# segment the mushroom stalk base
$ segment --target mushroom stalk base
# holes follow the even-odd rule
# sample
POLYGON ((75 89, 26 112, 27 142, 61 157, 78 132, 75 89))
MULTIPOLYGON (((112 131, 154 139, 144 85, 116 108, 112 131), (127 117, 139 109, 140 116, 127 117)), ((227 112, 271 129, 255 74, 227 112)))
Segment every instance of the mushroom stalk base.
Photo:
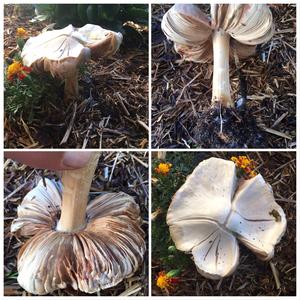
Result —
POLYGON ((90 190, 91 184, 96 168, 100 153, 93 152, 89 161, 86 166, 80 169, 74 170, 67 170, 63 172, 62 180, 63 186, 62 206, 61 211, 61 216, 59 221, 57 225, 57 230, 64 232, 76 232, 85 228, 86 224, 86 210, 88 199, 88 195, 90 190))
POLYGON ((78 72, 77 70, 73 77, 72 76, 65 79, 64 94, 64 101, 67 105, 71 100, 78 98, 79 97, 78 78, 78 72))
POLYGON ((230 93, 229 67, 229 59, 230 41, 230 37, 225 31, 221 29, 217 29, 213 34, 213 80, 212 103, 215 104, 219 103, 225 107, 233 107, 234 105, 230 93))

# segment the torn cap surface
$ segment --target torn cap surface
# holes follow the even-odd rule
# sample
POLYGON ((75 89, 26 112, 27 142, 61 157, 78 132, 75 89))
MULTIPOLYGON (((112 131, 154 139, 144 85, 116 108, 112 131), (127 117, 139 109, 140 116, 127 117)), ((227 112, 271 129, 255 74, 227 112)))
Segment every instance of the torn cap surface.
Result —
POLYGON ((242 182, 237 191, 233 200, 232 207, 232 211, 226 225, 229 229, 236 233, 238 237, 242 242, 262 259, 267 260, 272 258, 274 254, 274 247, 280 240, 286 230, 286 218, 283 210, 275 201, 271 187, 267 184, 260 174, 253 178, 242 182))

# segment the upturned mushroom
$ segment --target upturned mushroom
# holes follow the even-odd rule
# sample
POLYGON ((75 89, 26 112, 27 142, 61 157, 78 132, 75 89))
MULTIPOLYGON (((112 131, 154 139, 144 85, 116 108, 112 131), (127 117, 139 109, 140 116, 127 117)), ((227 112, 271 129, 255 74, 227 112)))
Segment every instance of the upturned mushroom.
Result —
POLYGON ((44 32, 35 37, 31 37, 25 44, 21 54, 24 66, 31 67, 36 72, 50 72, 53 77, 57 77, 65 82, 64 95, 64 100, 67 102, 79 96, 78 87, 78 71, 79 67, 91 58, 95 60, 99 58, 106 57, 114 54, 119 48, 122 41, 122 34, 107 30, 97 25, 88 24, 80 28, 76 28, 70 25, 62 29, 49 31, 44 32))
POLYGON ((82 169, 63 171, 62 182, 46 179, 46 186, 41 180, 35 188, 26 195, 18 209, 18 218, 14 220, 11 226, 11 230, 14 234, 30 238, 21 248, 18 255, 18 283, 27 291, 33 294, 42 295, 68 287, 88 293, 92 293, 115 286, 125 278, 131 277, 141 264, 145 250, 144 232, 141 228, 141 219, 139 215, 139 208, 132 197, 124 193, 107 193, 88 202, 88 195, 99 156, 98 154, 93 153, 88 165, 82 169))
POLYGON ((174 196, 167 214, 167 220, 172 238, 177 249, 192 254, 198 271, 204 276, 211 279, 218 279, 232 274, 239 263, 239 249, 237 240, 242 242, 262 260, 268 260, 273 257, 275 245, 279 242, 286 229, 286 218, 283 210, 275 201, 271 186, 267 184, 260 174, 248 180, 238 178, 235 164, 231 161, 215 158, 211 158, 201 162, 174 196))
POLYGON ((272 38, 274 31, 274 26, 272 20, 272 13, 266 4, 212 4, 211 7, 210 17, 201 11, 198 5, 190 4, 176 4, 163 16, 161 27, 167 38, 174 42, 174 48, 182 57, 185 60, 202 63, 213 62, 212 99, 212 107, 218 109, 223 108, 224 110, 233 109, 235 104, 231 96, 231 90, 229 74, 229 59, 235 55, 242 59, 254 54, 256 49, 256 45, 264 43, 268 41, 272 38))

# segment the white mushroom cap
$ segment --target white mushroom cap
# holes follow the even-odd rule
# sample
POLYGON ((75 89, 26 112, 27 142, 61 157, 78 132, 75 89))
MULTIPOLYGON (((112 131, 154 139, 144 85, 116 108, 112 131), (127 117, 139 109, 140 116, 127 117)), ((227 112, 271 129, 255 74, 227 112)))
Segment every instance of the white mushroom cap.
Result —
POLYGON ((195 264, 200 272, 207 277, 215 279, 229 275, 233 272, 237 265, 239 255, 236 240, 223 226, 226 221, 231 209, 231 200, 236 188, 236 183, 235 166, 233 162, 215 158, 211 158, 200 163, 193 172, 187 179, 185 183, 175 194, 167 214, 167 222, 170 227, 171 236, 177 248, 182 251, 191 251, 194 257, 195 264))
POLYGON ((101 57, 106 57, 114 54, 119 48, 121 44, 123 39, 123 35, 119 32, 118 33, 111 31, 105 29, 97 25, 90 24, 86 24, 86 25, 78 29, 79 34, 85 37, 85 46, 91 49, 92 57, 95 59, 101 57))
POLYGON ((250 45, 255 45, 263 43, 271 39, 274 32, 274 25, 271 11, 266 4, 241 4, 219 5, 212 4, 211 8, 211 12, 213 24, 216 28, 222 28, 236 40, 243 44, 250 45))
POLYGON ((240 185, 235 195, 232 205, 232 211, 226 225, 229 229, 236 233, 238 237, 243 243, 257 254, 262 260, 268 260, 272 258, 274 254, 274 247, 281 239, 286 230, 286 218, 284 212, 280 206, 275 202, 272 189, 265 181, 260 174, 251 179, 243 181, 240 185))
POLYGON ((212 56, 212 45, 211 38, 212 30, 210 20, 200 9, 197 5, 189 4, 175 4, 163 17, 161 27, 167 38, 173 41, 175 49, 184 59, 199 62, 206 62, 211 60, 212 56))
POLYGON ((122 41, 122 34, 107 30, 97 25, 88 24, 81 28, 76 28, 70 25, 62 29, 44 32, 37 36, 29 38, 25 44, 21 54, 24 66, 32 67, 36 70, 45 71, 50 71, 52 75, 63 79, 73 74, 75 69, 81 64, 88 60, 91 54, 96 58, 101 57, 105 57, 115 53, 118 49, 122 41))
POLYGON ((18 256, 18 282, 26 290, 34 294, 43 295, 71 285, 76 290, 80 290, 87 293, 91 293, 114 286, 126 278, 132 276, 141 264, 145 250, 144 233, 140 227, 141 221, 139 214, 139 209, 133 198, 123 193, 109 193, 95 199, 88 204, 87 211, 87 225, 84 230, 71 233, 55 231, 60 212, 61 196, 61 185, 53 181, 46 179, 46 188, 40 180, 37 187, 28 194, 24 199, 18 210, 18 219, 14 220, 11 227, 11 231, 17 234, 28 236, 33 235, 22 247, 18 256))
POLYGON ((230 275, 235 269, 238 264, 239 254, 236 237, 262 259, 270 259, 273 255, 275 246, 280 240, 286 230, 286 220, 284 212, 275 201, 271 188, 264 180, 260 174, 249 180, 243 180, 237 186, 236 169, 235 164, 231 161, 215 158, 211 158, 201 162, 174 196, 167 214, 167 220, 172 238, 178 250, 192 252, 197 269, 205 277, 215 279, 230 275))
POLYGON ((231 200, 236 188, 236 183, 235 166, 233 162, 215 158, 211 158, 202 162, 196 167, 191 175, 187 179, 185 183, 176 193, 169 208, 167 216, 167 223, 171 225, 178 221, 182 220, 201 219, 206 218, 217 222, 223 224, 230 212, 231 206, 231 200))
POLYGON ((72 25, 68 25, 68 26, 62 29, 44 32, 37 36, 29 38, 27 42, 26 42, 22 51, 23 64, 30 67, 36 61, 42 58, 46 57, 50 60, 54 60, 56 61, 65 59, 69 57, 78 57, 84 47, 82 41, 72 38, 72 34, 74 33, 75 29, 72 25))
POLYGON ((236 238, 219 224, 218 223, 207 219, 199 220, 193 219, 195 220, 184 220, 175 222, 173 225, 170 225, 170 232, 172 239, 175 243, 177 249, 186 252, 192 252, 195 264, 199 272, 204 276, 211 279, 218 279, 225 276, 229 276, 235 269, 238 264, 239 254, 239 249, 237 243, 236 238))
POLYGON ((222 29, 232 37, 231 44, 231 56, 235 50, 241 59, 254 54, 256 45, 266 42, 273 36, 274 28, 271 12, 266 4, 211 4, 211 19, 202 12, 197 4, 176 4, 164 15, 161 26, 168 39, 173 40, 175 49, 184 59, 199 62, 207 62, 212 60, 212 35, 215 30, 222 29))
POLYGON ((191 4, 175 4, 163 17, 162 23, 161 25, 163 30, 167 37, 176 43, 182 44, 190 46, 196 46, 205 43, 210 37, 212 30, 209 18, 202 12, 198 6, 191 4))

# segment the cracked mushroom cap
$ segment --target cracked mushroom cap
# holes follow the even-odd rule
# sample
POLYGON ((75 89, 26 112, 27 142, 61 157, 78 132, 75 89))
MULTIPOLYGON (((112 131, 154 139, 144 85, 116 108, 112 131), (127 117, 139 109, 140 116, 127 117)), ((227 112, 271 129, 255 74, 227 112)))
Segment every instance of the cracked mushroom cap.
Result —
POLYGON ((286 220, 284 212, 279 205, 275 202, 271 187, 265 182, 260 174, 249 180, 241 180, 239 184, 236 175, 236 168, 234 163, 230 161, 216 158, 211 158, 201 162, 174 196, 167 214, 167 221, 172 239, 179 250, 192 253, 198 271, 207 278, 218 279, 230 275, 237 267, 239 259, 238 239, 248 247, 262 259, 270 259, 274 253, 274 247, 280 240, 286 229, 286 220))
POLYGON ((239 58, 245 58, 254 54, 257 45, 266 42, 272 38, 274 31, 274 27, 272 19, 272 13, 266 4, 212 4, 210 17, 201 11, 198 5, 192 4, 175 4, 163 17, 161 27, 167 38, 173 41, 175 50, 186 60, 198 62, 210 62, 212 59, 212 36, 214 31, 222 29, 231 36, 231 49, 230 53, 232 57, 235 50, 239 58))
POLYGON ((41 180, 36 187, 27 194, 18 209, 18 218, 12 222, 11 231, 16 234, 28 237, 32 236, 21 248, 18 255, 18 282, 26 290, 34 294, 43 295, 70 286, 74 289, 89 293, 93 293, 116 285, 124 279, 132 276, 141 264, 145 250, 144 233, 140 227, 141 221, 139 214, 139 209, 133 198, 123 193, 108 193, 96 198, 89 203, 87 209, 87 225, 84 230, 74 233, 60 232, 55 229, 59 218, 62 192, 61 184, 46 178, 46 188, 41 180))
POLYGON ((44 32, 37 36, 29 38, 23 48, 21 55, 25 66, 31 67, 37 71, 49 71, 54 77, 58 77, 62 79, 72 76, 78 67, 85 62, 91 57, 93 58, 106 57, 115 53, 118 49, 122 41, 122 35, 123 34, 104 29, 97 25, 88 24, 80 28, 76 28, 70 25, 62 29, 44 32))
POLYGON ((261 174, 259 174, 250 180, 242 180, 233 200, 231 213, 227 221, 227 228, 236 233, 237 237, 262 260, 270 260, 274 255, 274 247, 281 239, 285 232, 287 223, 283 209, 275 202, 272 189, 270 185, 266 183, 261 174))

